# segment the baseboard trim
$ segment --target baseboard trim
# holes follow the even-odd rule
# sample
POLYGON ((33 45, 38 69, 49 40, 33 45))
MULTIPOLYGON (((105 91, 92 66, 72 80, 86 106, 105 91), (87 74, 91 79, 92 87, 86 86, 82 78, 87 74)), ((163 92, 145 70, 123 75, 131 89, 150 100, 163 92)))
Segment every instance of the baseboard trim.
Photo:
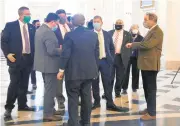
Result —
POLYGON ((180 61, 166 61, 166 70, 178 70, 180 66, 180 61))

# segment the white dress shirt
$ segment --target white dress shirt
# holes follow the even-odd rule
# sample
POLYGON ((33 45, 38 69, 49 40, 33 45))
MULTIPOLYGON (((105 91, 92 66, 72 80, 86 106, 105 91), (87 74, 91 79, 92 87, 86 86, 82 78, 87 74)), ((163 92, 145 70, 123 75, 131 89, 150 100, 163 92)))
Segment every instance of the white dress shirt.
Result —
MULTIPOLYGON (((23 54, 27 54, 27 52, 25 52, 25 40, 23 32, 23 26, 25 25, 26 30, 27 30, 29 42, 30 42, 29 36, 29 32, 27 23, 25 24, 19 20, 20 29, 22 41, 22 45, 23 49, 22 52, 23 54)), ((30 43, 29 44, 30 46, 30 43)))
POLYGON ((119 31, 115 31, 113 35, 113 40, 115 48, 115 54, 120 54, 121 52, 121 48, 123 41, 124 30, 120 30, 122 31, 117 32, 119 31), (118 35, 118 39, 116 44, 115 41, 117 34, 118 35))
POLYGON ((105 48, 102 48, 103 52, 102 58, 106 58, 105 45, 105 44, 104 35, 102 30, 99 32, 95 30, 93 31, 96 32, 98 34, 100 34, 101 42, 102 40, 102 45, 104 45, 103 47, 105 48))
POLYGON ((59 24, 60 32, 61 30, 62 38, 64 39, 66 33, 65 30, 66 27, 67 32, 70 32, 70 29, 68 25, 67 24, 63 24, 65 25, 65 29, 64 26, 61 24, 59 24))

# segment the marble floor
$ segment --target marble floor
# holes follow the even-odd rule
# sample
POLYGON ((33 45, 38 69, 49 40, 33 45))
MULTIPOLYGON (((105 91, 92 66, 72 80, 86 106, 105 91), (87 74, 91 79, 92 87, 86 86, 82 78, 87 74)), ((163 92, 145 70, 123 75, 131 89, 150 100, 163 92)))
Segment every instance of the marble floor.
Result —
MULTIPOLYGON (((146 104, 142 87, 142 81, 140 78, 140 88, 137 93, 132 93, 131 88, 131 83, 129 84, 128 95, 124 95, 120 98, 114 98, 116 105, 130 108, 130 111, 127 113, 114 112, 110 111, 106 111, 105 100, 101 99, 101 108, 93 111, 92 110, 91 123, 92 126, 180 126, 180 75, 179 72, 172 86, 171 82, 176 72, 177 71, 168 71, 164 70, 159 72, 157 82, 157 88, 158 86, 157 95, 157 119, 153 121, 141 121, 138 112, 139 110, 143 110, 146 106, 146 104)), ((63 117, 63 121, 59 122, 49 122, 43 123, 42 119, 43 113, 43 105, 42 107, 43 99, 43 83, 42 79, 41 74, 37 72, 37 90, 31 95, 27 95, 28 99, 28 105, 36 108, 36 112, 17 112, 17 102, 15 108, 13 109, 12 116, 12 120, 7 120, 3 117, 5 101, 6 101, 7 90, 9 83, 8 67, 7 66, 4 58, 1 58, 0 81, 0 104, 1 112, 0 110, 1 118, 1 126, 60 126, 63 122, 67 122, 68 118, 67 100, 65 104, 66 108, 65 113, 63 117)), ((29 82, 29 90, 32 90, 31 82, 29 82)), ((101 86, 101 94, 103 94, 102 83, 101 86)), ((67 98, 66 93, 64 88, 64 94, 67 98)), ((56 107, 57 109, 57 104, 56 107)))

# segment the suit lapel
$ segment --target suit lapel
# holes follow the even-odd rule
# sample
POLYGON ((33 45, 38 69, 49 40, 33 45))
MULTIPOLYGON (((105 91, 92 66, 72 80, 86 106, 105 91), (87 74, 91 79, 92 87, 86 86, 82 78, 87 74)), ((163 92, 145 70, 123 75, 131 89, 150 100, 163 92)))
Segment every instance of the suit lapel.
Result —
POLYGON ((125 31, 123 29, 123 36, 122 45, 125 45, 126 43, 126 39, 127 35, 125 31))
POLYGON ((63 41, 63 38, 61 30, 59 24, 58 27, 57 31, 59 35, 62 39, 63 41))
POLYGON ((155 27, 150 31, 148 31, 148 32, 144 38, 143 41, 149 38, 154 31, 158 28, 158 25, 155 27))
POLYGON ((29 37, 29 41, 32 36, 32 30, 33 30, 30 24, 28 24, 29 37))
POLYGON ((105 48, 106 48, 108 38, 107 40, 106 36, 107 37, 103 29, 104 42, 105 48))
POLYGON ((19 21, 18 20, 14 23, 16 23, 15 27, 17 28, 15 28, 17 32, 16 31, 17 36, 22 44, 22 39, 20 27, 19 21))

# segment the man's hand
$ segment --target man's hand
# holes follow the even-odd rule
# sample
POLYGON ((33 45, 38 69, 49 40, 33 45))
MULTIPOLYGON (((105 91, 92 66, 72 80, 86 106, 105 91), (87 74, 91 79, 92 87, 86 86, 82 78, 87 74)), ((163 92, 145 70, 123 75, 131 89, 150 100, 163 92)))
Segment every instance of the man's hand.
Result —
POLYGON ((9 60, 10 61, 13 63, 17 60, 13 57, 16 55, 11 53, 7 55, 7 57, 9 60))
POLYGON ((57 79, 60 80, 62 80, 64 75, 64 72, 59 72, 57 75, 57 79))
POLYGON ((126 46, 126 48, 132 48, 132 43, 127 43, 126 46))
POLYGON ((60 45, 60 50, 62 50, 62 45, 60 45))

